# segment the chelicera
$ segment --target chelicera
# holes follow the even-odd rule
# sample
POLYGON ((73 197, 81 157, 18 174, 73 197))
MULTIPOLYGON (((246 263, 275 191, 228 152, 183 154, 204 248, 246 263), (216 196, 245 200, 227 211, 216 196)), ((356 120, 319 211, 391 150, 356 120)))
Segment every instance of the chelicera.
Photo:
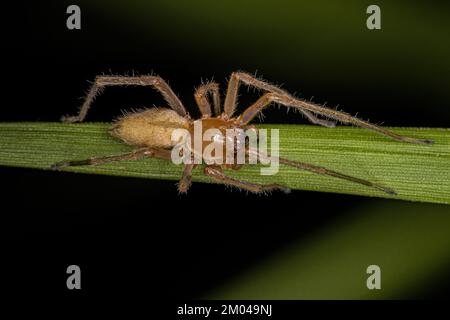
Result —
MULTIPOLYGON (((195 99, 202 115, 200 119, 193 121, 180 100, 165 81, 157 76, 97 76, 81 107, 79 114, 75 116, 63 117, 64 122, 72 123, 83 121, 96 95, 108 86, 150 86, 160 92, 169 106, 165 108, 152 108, 128 114, 120 118, 111 126, 110 134, 137 149, 127 154, 97 157, 82 160, 64 161, 55 164, 51 167, 56 170, 70 166, 95 165, 124 160, 136 160, 146 157, 152 157, 171 160, 171 151, 177 143, 171 139, 173 131, 180 128, 192 131, 196 123, 200 122, 204 130, 212 128, 218 129, 225 135, 226 130, 240 130, 254 128, 249 123, 268 106, 275 103, 283 106, 297 109, 312 123, 328 127, 335 127, 335 122, 319 118, 321 116, 348 124, 372 130, 398 141, 430 145, 433 141, 402 136, 342 112, 331 109, 298 99, 278 87, 244 72, 233 72, 230 77, 222 110, 219 88, 217 83, 209 82, 198 87, 195 93, 195 99), (234 115, 237 103, 238 89, 241 82, 245 85, 266 91, 262 96, 239 115, 234 115)), ((277 184, 258 184, 240 180, 227 176, 222 169, 232 169, 237 170, 242 166, 234 164, 225 164, 221 165, 206 165, 203 173, 220 183, 233 186, 256 193, 261 193, 277 190, 288 192, 290 188, 277 184)), ((396 194, 394 190, 375 183, 331 170, 315 165, 279 158, 279 163, 300 169, 305 170, 346 180, 380 190, 392 195, 396 194)), ((179 192, 185 192, 190 188, 192 171, 196 164, 185 164, 181 179, 178 185, 179 192)), ((246 142, 237 142, 236 148, 247 148, 246 142)), ((246 150, 248 154, 252 150, 246 150)))

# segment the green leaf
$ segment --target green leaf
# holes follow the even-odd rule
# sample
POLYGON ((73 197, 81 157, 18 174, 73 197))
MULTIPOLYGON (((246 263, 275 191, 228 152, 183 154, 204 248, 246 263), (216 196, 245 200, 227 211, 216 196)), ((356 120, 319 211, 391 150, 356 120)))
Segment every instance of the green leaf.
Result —
MULTIPOLYGON (((419 145, 395 141, 367 130, 350 127, 325 128, 317 126, 299 125, 265 125, 258 128, 279 129, 280 139, 280 156, 290 159, 322 166, 349 175, 370 181, 394 189, 399 195, 392 196, 371 188, 335 178, 312 173, 281 165, 278 174, 271 176, 260 175, 261 166, 246 165, 239 171, 226 171, 233 177, 259 183, 281 183, 293 189, 340 193, 418 201, 450 204, 450 129, 430 128, 390 128, 393 132, 413 137, 431 139, 435 141, 434 145, 419 145)), ((67 124, 59 123, 0 123, 0 165, 44 169, 49 170, 51 165, 62 160, 79 160, 95 156, 113 155, 128 152, 133 148, 109 136, 108 131, 109 124, 100 123, 67 124)), ((178 180, 181 176, 182 168, 168 161, 157 159, 144 159, 135 161, 125 161, 95 166, 71 167, 63 170, 76 172, 159 179, 178 180)), ((194 169, 194 182, 213 182, 202 174, 202 167, 194 169)))

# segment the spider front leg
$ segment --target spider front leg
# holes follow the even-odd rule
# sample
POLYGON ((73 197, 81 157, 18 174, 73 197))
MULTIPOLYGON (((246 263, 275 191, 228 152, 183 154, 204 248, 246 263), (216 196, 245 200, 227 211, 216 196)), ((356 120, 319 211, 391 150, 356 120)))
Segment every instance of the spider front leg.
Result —
MULTIPOLYGON (((289 93, 283 90, 276 86, 264 81, 258 79, 245 72, 233 72, 229 80, 227 92, 224 104, 224 114, 231 118, 235 111, 237 102, 237 98, 239 86, 239 82, 242 82, 248 86, 267 91, 271 93, 275 93, 284 96, 293 98, 289 93)), ((314 114, 306 110, 298 110, 311 122, 315 124, 320 125, 327 127, 335 127, 336 123, 332 121, 329 121, 317 118, 314 114)))
POLYGON ((203 116, 211 116, 211 107, 207 97, 211 93, 213 100, 214 112, 216 116, 220 115, 220 100, 219 85, 213 82, 209 82, 198 87, 194 95, 198 106, 203 116))
POLYGON ((378 126, 351 116, 345 113, 323 107, 297 99, 274 93, 267 93, 261 97, 252 105, 245 110, 238 118, 239 125, 246 125, 258 114, 266 107, 270 105, 273 102, 278 103, 287 107, 292 107, 301 110, 306 110, 332 118, 345 123, 372 130, 386 136, 398 141, 415 143, 420 144, 432 144, 433 140, 423 139, 419 139, 403 136, 382 128, 378 126))
POLYGON ((224 184, 229 185, 255 193, 261 193, 270 192, 276 190, 280 190, 286 193, 290 193, 290 189, 284 186, 277 184, 258 184, 232 178, 224 174, 221 168, 217 166, 205 166, 204 172, 206 175, 211 177, 215 180, 224 184))
MULTIPOLYGON (((279 158, 279 163, 282 164, 299 169, 308 171, 319 174, 333 177, 348 181, 380 190, 390 195, 396 195, 397 193, 393 190, 389 188, 366 180, 351 176, 335 171, 319 166, 301 162, 291 160, 283 158, 279 158)), ((270 160, 270 157, 254 149, 249 149, 246 151, 249 156, 251 154, 257 156, 259 159, 270 160)))
POLYGON ((62 121, 67 123, 82 122, 86 116, 89 109, 96 96, 107 86, 126 86, 130 85, 139 86, 151 86, 161 93, 166 101, 172 109, 182 116, 186 116, 187 114, 186 109, 167 83, 161 78, 157 76, 139 76, 135 77, 119 76, 97 76, 88 93, 83 103, 77 116, 71 116, 63 117, 62 121))

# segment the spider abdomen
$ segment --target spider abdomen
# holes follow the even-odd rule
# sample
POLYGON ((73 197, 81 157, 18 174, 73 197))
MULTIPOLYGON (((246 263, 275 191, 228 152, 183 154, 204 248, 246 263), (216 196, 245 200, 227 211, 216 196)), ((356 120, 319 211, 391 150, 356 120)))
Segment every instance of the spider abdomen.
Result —
POLYGON ((113 126, 110 131, 111 135, 121 140, 130 145, 139 146, 155 147, 170 148, 172 147, 177 143, 172 141, 172 132, 176 129, 182 128, 187 129, 189 126, 189 120, 181 116, 173 110, 161 108, 153 108, 139 112, 128 114, 120 118, 113 126))

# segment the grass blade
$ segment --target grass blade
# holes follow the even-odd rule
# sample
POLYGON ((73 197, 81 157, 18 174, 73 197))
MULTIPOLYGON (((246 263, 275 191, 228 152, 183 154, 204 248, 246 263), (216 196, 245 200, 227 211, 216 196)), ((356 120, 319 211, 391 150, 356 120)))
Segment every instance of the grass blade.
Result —
MULTIPOLYGON (((450 129, 430 128, 390 128, 393 132, 413 137, 432 139, 436 143, 430 146, 418 145, 394 141, 366 130, 344 126, 332 129, 315 126, 301 125, 264 125, 259 128, 275 128, 280 130, 280 156, 290 159, 323 166, 327 168, 384 185, 395 190, 399 195, 392 197, 380 191, 331 177, 327 177, 287 167, 281 165, 279 173, 273 176, 260 176, 260 166, 245 166, 239 171, 229 171, 230 175, 234 177, 260 183, 281 183, 293 189, 352 194, 377 197, 388 197, 407 200, 450 204, 450 129)), ((130 147, 110 137, 106 129, 110 126, 104 123, 65 124, 61 123, 41 123, 0 123, 0 165, 41 169, 49 169, 51 165, 59 161, 81 159, 96 156, 119 154, 130 151, 130 147)), ((182 168, 167 161, 152 159, 144 159, 137 161, 126 161, 97 166, 71 167, 66 171, 134 177, 175 180, 180 179, 182 168)), ((194 181, 203 182, 213 182, 203 175, 200 167, 194 170, 194 181)))

